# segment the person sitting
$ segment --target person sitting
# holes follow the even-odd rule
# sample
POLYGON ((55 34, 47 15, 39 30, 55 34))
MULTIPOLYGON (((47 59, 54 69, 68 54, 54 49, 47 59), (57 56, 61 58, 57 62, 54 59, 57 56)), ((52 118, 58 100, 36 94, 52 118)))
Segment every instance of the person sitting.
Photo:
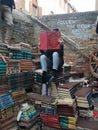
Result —
POLYGON ((63 40, 64 39, 60 38, 59 37, 58 42, 60 45, 60 49, 50 50, 40 50, 41 53, 40 60, 42 71, 42 95, 46 95, 46 94, 45 90, 46 92, 47 83, 49 83, 51 81, 56 80, 56 79, 58 75, 62 70, 62 67, 64 63, 64 58, 63 60, 64 52, 63 40), (49 73, 50 71, 51 73, 51 74, 49 73))

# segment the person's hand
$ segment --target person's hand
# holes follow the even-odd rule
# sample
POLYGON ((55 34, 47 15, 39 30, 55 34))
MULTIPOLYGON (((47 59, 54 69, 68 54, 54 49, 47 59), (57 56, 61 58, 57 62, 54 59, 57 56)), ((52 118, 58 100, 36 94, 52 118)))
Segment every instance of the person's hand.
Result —
POLYGON ((14 9, 16 9, 16 6, 14 5, 11 7, 14 9))
POLYGON ((62 37, 61 39, 60 37, 58 40, 59 43, 62 43, 63 41, 62 37))

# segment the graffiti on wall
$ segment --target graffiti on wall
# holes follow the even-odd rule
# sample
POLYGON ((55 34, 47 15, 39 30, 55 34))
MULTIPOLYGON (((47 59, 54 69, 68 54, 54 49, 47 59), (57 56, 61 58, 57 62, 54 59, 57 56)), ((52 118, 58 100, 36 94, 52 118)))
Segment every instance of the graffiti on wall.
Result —
POLYGON ((93 29, 92 28, 92 24, 90 24, 86 23, 88 24, 84 23, 83 25, 83 21, 81 25, 81 23, 78 22, 80 21, 72 20, 58 20, 57 23, 57 25, 62 26, 60 25, 64 26, 65 24, 65 28, 69 28, 70 29, 72 34, 76 37, 83 40, 88 40, 86 39, 92 38, 92 34, 88 32, 90 31, 89 30, 93 29))

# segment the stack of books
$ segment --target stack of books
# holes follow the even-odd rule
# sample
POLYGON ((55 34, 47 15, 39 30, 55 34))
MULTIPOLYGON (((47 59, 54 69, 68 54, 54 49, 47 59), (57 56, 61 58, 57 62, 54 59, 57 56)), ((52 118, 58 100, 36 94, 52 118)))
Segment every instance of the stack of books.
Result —
POLYGON ((75 94, 75 96, 78 108, 79 107, 86 108, 90 108, 92 105, 92 92, 90 87, 83 87, 78 90, 77 91, 75 94))
POLYGON ((79 116, 84 117, 88 117, 88 118, 92 117, 92 105, 93 107, 92 100, 92 91, 90 87, 82 87, 81 89, 77 90, 76 94, 75 92, 75 97, 76 101, 79 114, 79 116))
POLYGON ((57 112, 59 116, 60 126, 60 128, 65 129, 70 129, 75 130, 76 128, 77 115, 76 106, 76 102, 75 104, 74 100, 72 104, 62 104, 64 105, 61 104, 57 105, 57 112))
POLYGON ((74 94, 77 90, 77 89, 81 87, 81 83, 79 82, 68 82, 64 84, 60 84, 58 87, 58 94, 60 99, 69 98, 74 98, 74 94))

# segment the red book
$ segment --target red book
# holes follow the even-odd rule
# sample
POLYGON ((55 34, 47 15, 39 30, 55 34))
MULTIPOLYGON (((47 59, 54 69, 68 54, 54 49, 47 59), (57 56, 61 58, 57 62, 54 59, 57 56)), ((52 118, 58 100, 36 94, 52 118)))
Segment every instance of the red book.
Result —
POLYGON ((40 50, 56 50, 60 49, 60 43, 58 41, 61 36, 60 32, 50 31, 46 32, 41 32, 40 35, 40 50))

